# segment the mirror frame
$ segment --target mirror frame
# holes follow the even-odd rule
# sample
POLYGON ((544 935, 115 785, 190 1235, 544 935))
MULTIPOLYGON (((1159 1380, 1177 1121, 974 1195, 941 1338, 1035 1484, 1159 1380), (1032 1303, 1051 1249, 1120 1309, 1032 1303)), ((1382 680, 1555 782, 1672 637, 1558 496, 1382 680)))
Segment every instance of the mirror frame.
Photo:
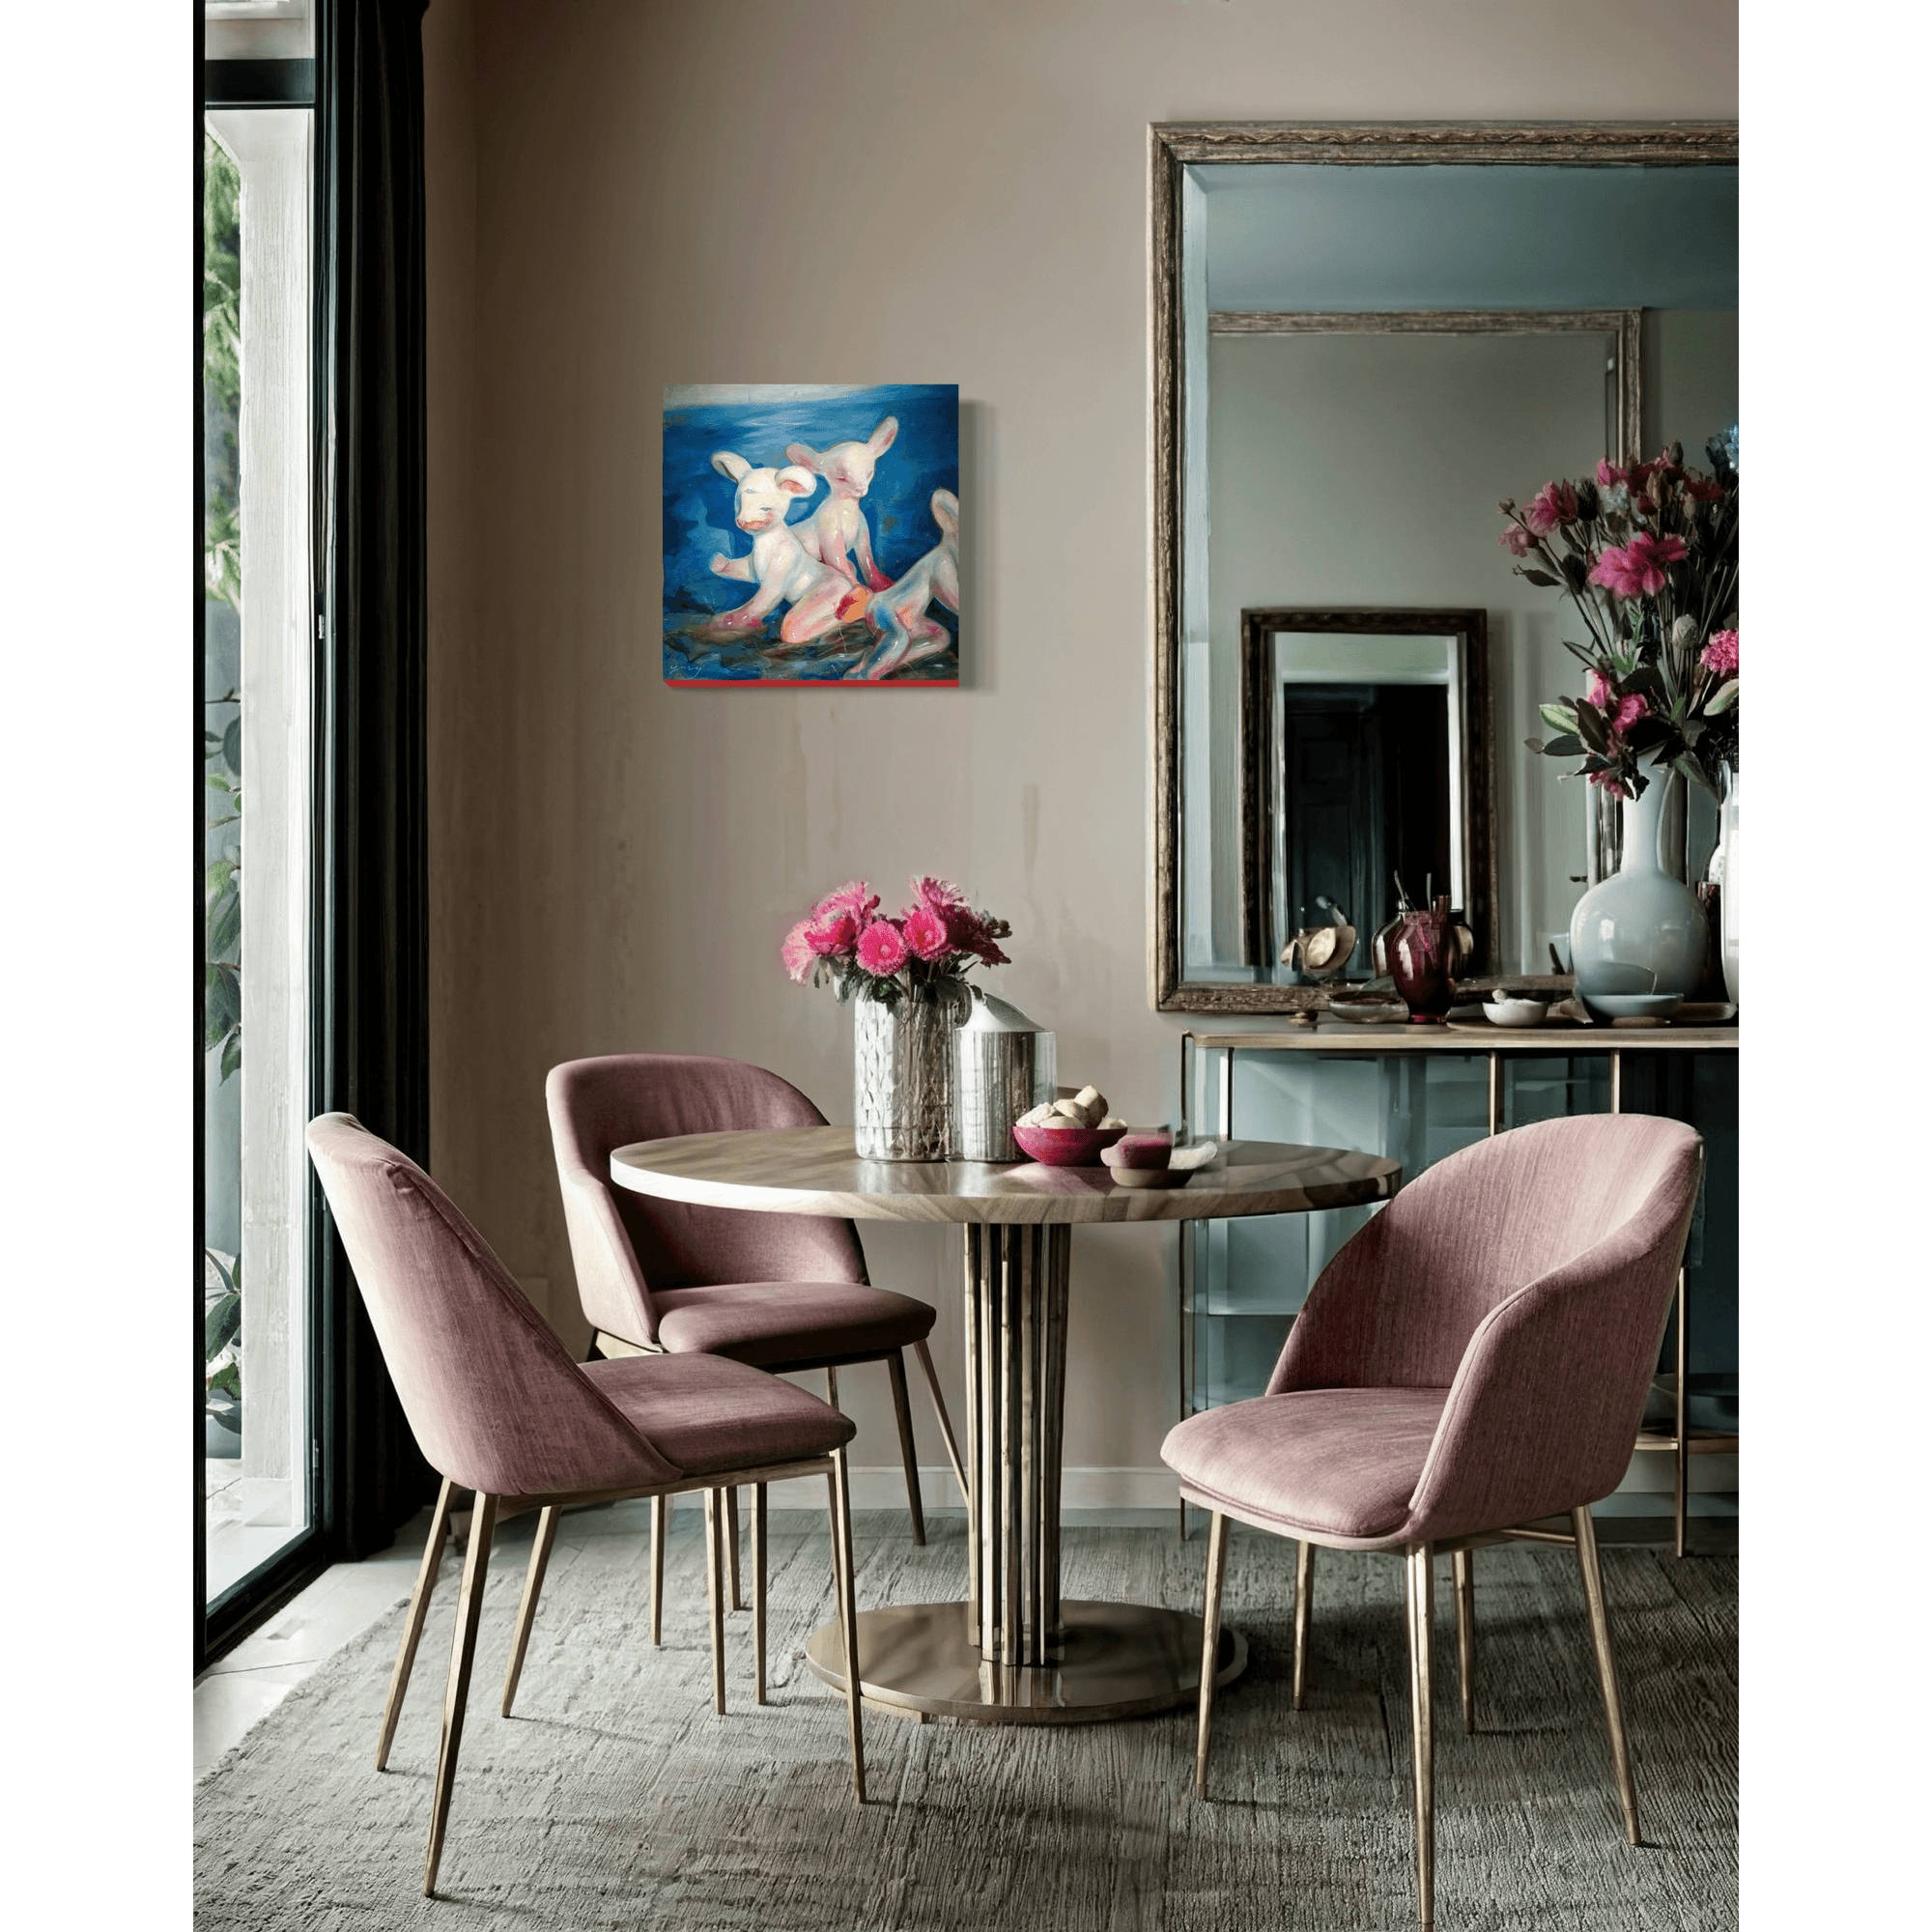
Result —
MULTIPOLYGON (((1497 950, 1497 853, 1495 834, 1494 741, 1490 686, 1486 611, 1397 608, 1321 611, 1303 608, 1258 608, 1241 611, 1240 707, 1241 780, 1239 793, 1243 942, 1248 965, 1264 971, 1273 967, 1272 844, 1279 805, 1271 781, 1274 758, 1273 639, 1282 633, 1455 638, 1463 807, 1453 838, 1460 843, 1464 881, 1463 915, 1477 941, 1476 971, 1494 972, 1497 950)), ((1301 996, 1297 1004, 1308 1005, 1313 988, 1275 985, 1268 990, 1301 996)), ((1359 956, 1366 959, 1372 927, 1358 936, 1359 956)))
POLYGON ((1612 123, 1355 124, 1248 123, 1150 125, 1152 689, 1152 872, 1148 940, 1150 1003, 1157 1011, 1281 1013, 1307 1004, 1307 989, 1249 982, 1188 982, 1182 978, 1180 919, 1179 657, 1185 450, 1180 284, 1180 211, 1183 171, 1190 164, 1346 165, 1736 166, 1740 135, 1735 122, 1612 123))

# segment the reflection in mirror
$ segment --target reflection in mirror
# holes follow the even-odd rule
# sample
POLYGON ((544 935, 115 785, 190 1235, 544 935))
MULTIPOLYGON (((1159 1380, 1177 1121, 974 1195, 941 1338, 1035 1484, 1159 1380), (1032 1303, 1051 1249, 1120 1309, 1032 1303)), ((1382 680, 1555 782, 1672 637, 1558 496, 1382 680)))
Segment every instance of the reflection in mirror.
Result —
MULTIPOLYGON (((1152 998, 1168 1010, 1283 1011, 1321 996, 1277 961, 1295 926, 1347 915, 1359 933, 1355 977, 1398 869, 1418 902, 1430 871, 1466 912, 1489 974, 1548 973, 1548 942, 1605 856, 1581 783, 1566 783, 1523 747, 1541 728, 1536 706, 1569 676, 1567 606, 1520 578, 1498 541, 1497 501, 1679 440, 1692 462, 1737 420, 1736 128, 1728 126, 1307 127, 1255 123, 1152 129, 1155 772, 1152 998), (1487 643, 1483 701, 1465 686, 1452 732, 1453 683, 1406 685, 1293 656, 1321 635, 1416 640, 1453 629, 1359 628, 1372 612, 1453 612, 1487 643), (1461 794, 1438 788, 1432 838, 1410 799, 1388 792, 1389 737, 1424 727, 1399 708, 1441 703, 1430 728, 1462 751, 1461 794), (1278 622, 1264 644, 1249 642, 1249 620, 1264 612, 1345 613, 1320 630, 1278 622), (1354 762, 1379 759, 1377 783, 1354 762)), ((1715 827, 1681 823, 1671 838, 1692 877, 1715 827)), ((1423 768, 1414 747, 1395 756, 1405 774, 1423 768)))
POLYGON ((1251 964, 1264 982, 1293 983, 1298 976, 1281 957, 1293 932, 1310 925, 1350 924, 1358 934, 1352 958, 1332 961, 1325 975, 1363 980, 1372 975, 1371 937, 1396 911, 1398 891, 1419 905, 1443 893, 1477 938, 1476 972, 1494 952, 1494 846, 1485 619, 1481 611, 1321 611, 1252 610, 1243 611, 1241 729, 1244 927, 1251 964))

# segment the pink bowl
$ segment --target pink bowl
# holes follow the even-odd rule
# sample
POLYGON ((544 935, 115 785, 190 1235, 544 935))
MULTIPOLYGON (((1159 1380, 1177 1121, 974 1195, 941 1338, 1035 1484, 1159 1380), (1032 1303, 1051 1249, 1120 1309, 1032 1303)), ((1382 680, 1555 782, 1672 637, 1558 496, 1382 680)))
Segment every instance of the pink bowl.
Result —
POLYGON ((1017 1123, 1011 1129, 1013 1139, 1028 1155, 1043 1164, 1061 1166, 1090 1166, 1098 1164, 1100 1151, 1113 1145, 1126 1132, 1127 1128, 1089 1129, 1075 1127, 1052 1128, 1017 1123))
POLYGON ((1105 1164, 1116 1170, 1157 1171, 1167 1169, 1171 1157, 1173 1142, 1171 1134, 1166 1132, 1138 1132, 1128 1131, 1116 1146, 1104 1151, 1102 1157, 1105 1164))

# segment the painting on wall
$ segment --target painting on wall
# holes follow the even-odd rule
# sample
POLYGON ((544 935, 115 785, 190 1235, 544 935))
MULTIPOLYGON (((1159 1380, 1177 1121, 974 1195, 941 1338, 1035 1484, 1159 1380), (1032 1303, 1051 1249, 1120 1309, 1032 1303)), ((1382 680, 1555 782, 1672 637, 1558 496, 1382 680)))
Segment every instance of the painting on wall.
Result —
POLYGON ((958 684, 958 393, 957 384, 745 384, 667 386, 664 412, 664 676, 673 684, 958 684))

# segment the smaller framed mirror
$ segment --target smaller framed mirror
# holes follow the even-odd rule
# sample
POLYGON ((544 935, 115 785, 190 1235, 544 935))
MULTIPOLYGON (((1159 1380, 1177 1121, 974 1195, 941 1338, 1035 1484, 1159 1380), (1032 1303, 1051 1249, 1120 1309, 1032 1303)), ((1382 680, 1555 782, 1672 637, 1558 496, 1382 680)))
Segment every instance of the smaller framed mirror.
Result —
POLYGON ((1483 610, 1333 610, 1262 609, 1241 611, 1240 712, 1243 931, 1248 963, 1264 981, 1292 979, 1281 953, 1300 926, 1348 923, 1358 936, 1344 978, 1370 978, 1372 935, 1397 911, 1398 885, 1417 906, 1445 892, 1476 939, 1476 956, 1464 971, 1490 973, 1498 957, 1494 757, 1486 617, 1483 610))

